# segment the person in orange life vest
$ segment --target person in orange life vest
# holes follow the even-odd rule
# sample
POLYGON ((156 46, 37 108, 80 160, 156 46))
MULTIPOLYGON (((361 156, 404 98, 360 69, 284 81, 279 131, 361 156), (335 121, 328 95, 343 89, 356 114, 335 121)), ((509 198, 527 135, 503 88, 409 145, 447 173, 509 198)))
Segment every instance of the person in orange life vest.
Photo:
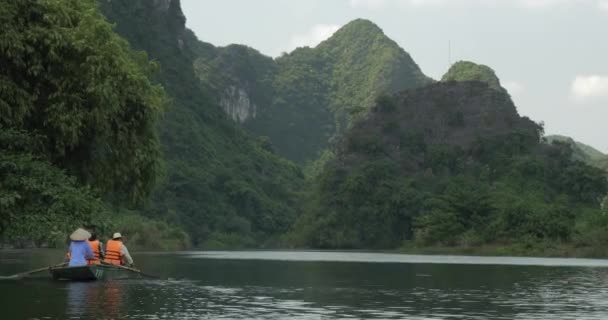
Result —
POLYGON ((119 265, 126 265, 132 267, 134 266, 133 260, 129 253, 128 249, 122 242, 122 235, 119 233, 114 233, 112 239, 107 242, 104 262, 119 265))
POLYGON ((105 254, 102 242, 97 239, 97 237, 96 233, 92 232, 91 231, 91 236, 88 240, 89 245, 93 251, 94 255, 93 259, 88 260, 88 264, 100 264, 102 259, 105 257, 105 254))

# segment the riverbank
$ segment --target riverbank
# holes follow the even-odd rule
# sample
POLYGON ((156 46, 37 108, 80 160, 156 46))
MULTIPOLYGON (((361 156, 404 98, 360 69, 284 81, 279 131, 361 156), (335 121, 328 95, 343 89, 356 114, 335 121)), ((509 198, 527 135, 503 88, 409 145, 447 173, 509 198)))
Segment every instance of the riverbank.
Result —
MULTIPOLYGON (((195 247, 178 245, 179 241, 168 247, 162 247, 154 243, 143 242, 135 236, 136 241, 128 243, 129 248, 134 251, 163 251, 167 252, 188 250, 193 251, 315 251, 377 252, 424 255, 445 255, 514 257, 581 258, 595 258, 604 259, 608 258, 608 246, 577 246, 573 244, 559 244, 539 242, 532 244, 528 243, 504 244, 490 244, 474 246, 419 246, 407 243, 402 247, 395 249, 378 249, 324 250, 313 248, 301 248, 285 246, 266 246, 262 247, 248 246, 207 246, 195 247)), ((63 248, 63 246, 51 247, 39 247, 33 246, 17 247, 5 244, 0 246, 0 251, 20 251, 40 249, 52 249, 63 248)))
POLYGON ((495 256, 541 257, 562 258, 608 258, 608 247, 602 246, 576 246, 572 244, 554 244, 541 242, 533 244, 521 243, 502 245, 493 244, 489 245, 469 246, 430 246, 424 247, 407 244, 395 251, 400 253, 409 254, 451 255, 495 256))

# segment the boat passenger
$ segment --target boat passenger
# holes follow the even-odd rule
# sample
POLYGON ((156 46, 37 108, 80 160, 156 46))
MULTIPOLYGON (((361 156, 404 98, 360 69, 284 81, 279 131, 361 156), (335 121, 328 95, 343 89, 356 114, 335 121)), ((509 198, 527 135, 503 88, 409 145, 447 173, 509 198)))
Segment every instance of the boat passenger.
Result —
POLYGON ((91 235, 89 232, 81 228, 80 227, 70 235, 70 241, 71 239, 69 250, 67 255, 69 260, 68 266, 80 266, 87 265, 87 259, 93 259, 94 255, 93 251, 87 242, 91 235))
POLYGON ((114 233, 112 239, 107 242, 104 262, 105 262, 117 265, 125 265, 131 267, 135 266, 132 257, 131 257, 127 248, 122 241, 122 235, 119 233, 114 233))
POLYGON ((94 258, 89 260, 88 259, 88 264, 100 264, 101 260, 105 257, 105 251, 104 253, 103 243, 97 239, 97 236, 95 232, 91 232, 91 236, 88 240, 88 243, 92 250, 94 254, 94 258))

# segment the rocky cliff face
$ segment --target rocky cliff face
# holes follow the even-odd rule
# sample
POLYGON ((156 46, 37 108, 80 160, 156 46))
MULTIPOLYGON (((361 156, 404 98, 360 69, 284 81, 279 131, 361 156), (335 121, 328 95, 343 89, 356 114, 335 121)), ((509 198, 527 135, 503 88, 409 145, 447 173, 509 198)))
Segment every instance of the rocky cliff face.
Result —
POLYGON ((256 118, 256 104, 252 103, 246 90, 235 86, 230 86, 224 90, 224 91, 220 98, 220 104, 225 112, 229 115, 231 119, 238 123, 242 123, 248 120, 256 118))
POLYGON ((406 171, 418 171, 428 165, 428 152, 436 147, 453 150, 460 150, 465 154, 472 152, 481 140, 508 136, 512 134, 521 134, 529 139, 531 144, 539 144, 541 127, 527 118, 519 116, 513 103, 506 92, 492 88, 484 82, 440 82, 417 89, 404 91, 394 96, 381 98, 373 108, 367 119, 358 122, 346 136, 337 154, 345 161, 360 162, 362 157, 379 152, 402 164, 406 171))
POLYGON ((210 243, 220 244, 230 241, 232 246, 246 246, 261 243, 271 236, 284 232, 290 227, 296 215, 294 195, 304 179, 296 165, 273 154, 270 146, 246 133, 237 123, 250 119, 257 114, 258 93, 262 82, 229 77, 233 66, 237 74, 245 74, 238 66, 217 65, 216 70, 228 70, 224 72, 204 72, 213 78, 203 82, 194 72, 195 60, 205 54, 211 59, 221 53, 233 58, 229 61, 241 61, 238 55, 248 55, 242 46, 228 47, 220 50, 199 41, 186 26, 179 0, 98 0, 99 5, 106 17, 115 24, 117 32, 129 41, 133 48, 144 51, 160 64, 159 72, 153 75, 156 81, 160 82, 170 97, 171 103, 158 128, 166 165, 166 177, 155 192, 145 213, 180 224, 192 237, 195 245, 210 243))

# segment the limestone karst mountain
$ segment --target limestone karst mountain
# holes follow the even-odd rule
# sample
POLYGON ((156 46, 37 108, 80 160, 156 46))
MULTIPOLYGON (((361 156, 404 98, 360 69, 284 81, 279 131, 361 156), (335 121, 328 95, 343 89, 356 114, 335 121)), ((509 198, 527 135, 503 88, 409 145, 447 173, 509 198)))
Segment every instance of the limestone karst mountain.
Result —
POLYGON ((342 134, 356 116, 366 112, 378 95, 429 84, 432 80, 425 76, 407 52, 386 36, 378 26, 367 20, 359 19, 346 24, 331 37, 314 48, 300 48, 275 59, 264 56, 252 48, 236 45, 219 48, 203 43, 199 48, 199 56, 195 62, 198 77, 214 91, 219 102, 234 121, 239 122, 253 134, 268 137, 279 154, 300 163, 317 158, 320 151, 327 147, 332 137, 342 134))

